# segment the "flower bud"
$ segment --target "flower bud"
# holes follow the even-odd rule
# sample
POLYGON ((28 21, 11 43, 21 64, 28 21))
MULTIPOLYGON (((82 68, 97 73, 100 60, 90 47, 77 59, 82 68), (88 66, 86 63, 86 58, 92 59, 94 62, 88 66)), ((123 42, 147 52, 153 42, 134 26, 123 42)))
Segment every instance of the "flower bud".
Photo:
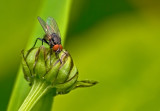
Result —
POLYGON ((75 65, 74 64, 72 59, 69 53, 65 50, 64 49, 56 56, 55 52, 51 51, 53 50, 48 49, 43 46, 42 46, 38 48, 33 48, 27 51, 22 50, 22 64, 23 68, 24 76, 26 80, 32 83, 37 78, 43 81, 46 81, 52 88, 56 88, 57 94, 64 94, 69 92, 73 89, 77 88, 78 87, 86 87, 91 86, 95 84, 95 82, 88 82, 88 80, 86 85, 86 81, 77 81, 78 77, 78 71, 75 65), (89 84, 91 85, 88 85, 89 84))

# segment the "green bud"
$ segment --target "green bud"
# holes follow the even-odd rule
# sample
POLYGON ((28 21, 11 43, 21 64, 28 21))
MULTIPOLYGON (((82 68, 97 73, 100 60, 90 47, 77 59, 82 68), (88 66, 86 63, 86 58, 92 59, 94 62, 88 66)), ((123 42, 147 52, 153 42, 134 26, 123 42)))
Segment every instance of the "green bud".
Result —
POLYGON ((35 79, 38 79, 44 81, 53 88, 56 88, 57 94, 64 94, 69 92, 73 89, 77 88, 78 87, 88 87, 93 85, 97 83, 96 82, 90 81, 78 81, 78 71, 75 65, 74 64, 72 59, 69 53, 65 50, 64 49, 56 56, 55 52, 51 51, 51 50, 46 48, 43 46, 42 46, 38 48, 33 48, 27 51, 22 51, 22 63, 24 75, 25 79, 30 82, 31 82, 31 85, 35 79))

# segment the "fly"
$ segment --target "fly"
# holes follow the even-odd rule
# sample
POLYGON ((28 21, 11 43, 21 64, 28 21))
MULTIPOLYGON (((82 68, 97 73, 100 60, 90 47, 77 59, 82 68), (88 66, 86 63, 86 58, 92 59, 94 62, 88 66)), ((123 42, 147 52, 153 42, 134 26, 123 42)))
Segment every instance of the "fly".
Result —
POLYGON ((52 50, 56 53, 56 55, 61 52, 63 48, 61 44, 61 39, 60 32, 58 26, 56 22, 52 17, 48 17, 46 23, 42 18, 38 17, 38 20, 42 27, 45 32, 45 34, 43 38, 37 38, 33 47, 35 47, 35 46, 37 42, 37 40, 41 40, 42 41, 42 45, 43 45, 43 41, 44 42, 49 45, 52 50))

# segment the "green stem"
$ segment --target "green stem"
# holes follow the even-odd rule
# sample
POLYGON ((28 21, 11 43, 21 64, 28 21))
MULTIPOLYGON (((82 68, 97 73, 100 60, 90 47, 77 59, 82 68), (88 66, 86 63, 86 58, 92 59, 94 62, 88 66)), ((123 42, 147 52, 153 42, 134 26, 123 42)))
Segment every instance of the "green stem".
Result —
POLYGON ((35 79, 33 83, 32 87, 28 95, 21 106, 20 107, 18 111, 30 111, 33 107, 39 100, 40 98, 44 96, 47 92, 51 90, 51 89, 50 85, 45 82, 47 81, 43 81, 41 80, 35 79))

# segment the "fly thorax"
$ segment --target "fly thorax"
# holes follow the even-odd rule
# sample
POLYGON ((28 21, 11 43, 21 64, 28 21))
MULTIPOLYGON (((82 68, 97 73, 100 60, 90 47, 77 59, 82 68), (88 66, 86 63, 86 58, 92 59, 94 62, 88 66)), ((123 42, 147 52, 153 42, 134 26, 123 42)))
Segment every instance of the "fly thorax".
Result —
POLYGON ((53 33, 52 36, 52 40, 54 43, 55 44, 61 44, 61 39, 57 34, 53 33))

